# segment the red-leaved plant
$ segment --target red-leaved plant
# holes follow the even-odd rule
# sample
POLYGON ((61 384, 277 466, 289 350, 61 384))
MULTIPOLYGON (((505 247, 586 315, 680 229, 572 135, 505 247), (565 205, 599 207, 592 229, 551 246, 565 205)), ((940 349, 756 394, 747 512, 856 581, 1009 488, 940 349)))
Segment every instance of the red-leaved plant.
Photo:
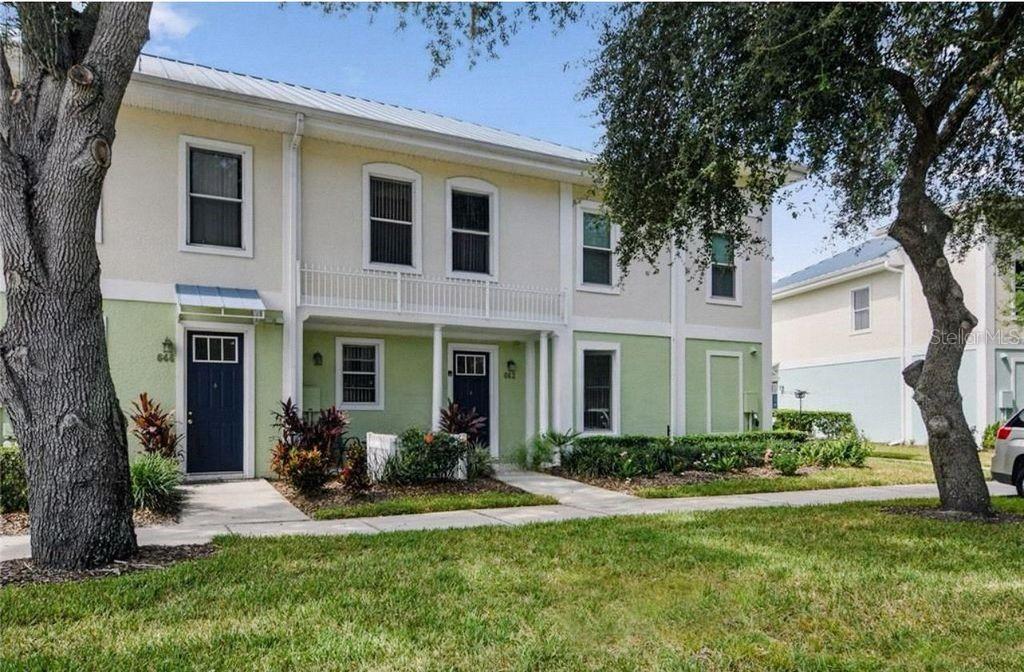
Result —
POLYGON ((487 418, 477 413, 476 409, 463 407, 453 400, 449 400, 448 405, 440 409, 440 430, 453 435, 465 434, 470 443, 476 443, 486 426, 487 418))
POLYGON ((151 399, 144 391, 132 405, 132 411, 130 418, 133 424, 132 434, 139 442, 144 452, 157 454, 165 458, 176 459, 180 440, 176 430, 173 410, 164 412, 159 403, 151 399))
POLYGON ((317 492, 331 476, 331 472, 338 467, 339 444, 347 429, 349 422, 348 415, 333 406, 321 411, 315 422, 308 422, 294 403, 289 399, 282 403, 282 412, 274 414, 276 421, 273 425, 282 431, 272 454, 271 468, 280 477, 302 492, 309 494, 317 492))

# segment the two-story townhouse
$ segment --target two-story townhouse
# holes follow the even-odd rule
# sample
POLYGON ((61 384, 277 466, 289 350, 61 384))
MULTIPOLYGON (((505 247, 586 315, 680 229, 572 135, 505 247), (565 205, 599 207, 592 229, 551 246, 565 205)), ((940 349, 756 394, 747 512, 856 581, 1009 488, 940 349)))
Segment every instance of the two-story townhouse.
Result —
MULTIPOLYGON (((902 369, 923 356, 932 337, 932 324, 919 278, 897 241, 882 235, 775 282, 773 292, 773 335, 779 406, 851 411, 859 427, 874 441, 923 443, 928 440, 920 412, 901 376, 902 369)), ((1013 297, 1019 290, 1017 280, 1024 271, 1024 261, 1019 261, 1008 278, 996 269, 989 246, 980 246, 950 265, 964 292, 965 302, 980 322, 967 344, 959 376, 965 414, 979 436, 987 425, 1007 418, 1024 403, 1024 331, 1012 316, 1013 297)))
MULTIPOLYGON (((770 412, 770 260, 736 258, 726 240, 717 241, 715 261, 704 283, 691 282, 667 253, 657 270, 640 264, 621 280, 615 259, 616 232, 602 215, 589 175, 590 153, 441 116, 144 54, 128 89, 96 227, 111 366, 117 391, 125 406, 143 390, 177 410, 190 477, 267 475, 275 432, 272 415, 283 399, 296 399, 310 413, 334 404, 350 413, 354 435, 435 426, 448 398, 488 416, 486 439, 497 458, 545 429, 644 434, 731 432, 757 427, 770 412)), ((770 236, 770 214, 749 221, 770 236)))

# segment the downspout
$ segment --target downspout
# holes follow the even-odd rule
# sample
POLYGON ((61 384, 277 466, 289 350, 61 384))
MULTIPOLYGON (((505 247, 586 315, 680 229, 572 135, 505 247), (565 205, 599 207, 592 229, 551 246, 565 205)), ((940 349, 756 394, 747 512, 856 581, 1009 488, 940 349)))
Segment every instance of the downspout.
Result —
MULTIPOLYGON (((909 298, 907 285, 906 260, 898 264, 893 263, 893 257, 888 257, 884 264, 884 270, 895 273, 900 274, 900 300, 901 362, 900 371, 905 370, 910 363, 909 344, 910 315, 909 298)), ((900 379, 900 407, 901 443, 907 444, 912 442, 911 417, 910 403, 911 399, 909 387, 900 379)))

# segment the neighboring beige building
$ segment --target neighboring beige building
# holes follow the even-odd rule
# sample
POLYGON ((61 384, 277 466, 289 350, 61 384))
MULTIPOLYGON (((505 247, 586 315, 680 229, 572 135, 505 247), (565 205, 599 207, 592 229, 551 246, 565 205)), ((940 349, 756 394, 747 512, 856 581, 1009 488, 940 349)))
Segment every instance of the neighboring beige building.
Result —
MULTIPOLYGON (((775 282, 773 292, 773 337, 779 407, 798 408, 797 391, 806 392, 803 408, 852 411, 860 428, 874 441, 924 443, 927 435, 910 389, 903 383, 901 373, 908 364, 924 356, 933 329, 918 276, 900 246, 891 238, 879 237, 775 282)), ((1006 418, 1024 404, 1024 333, 1010 313, 1016 277, 1000 277, 995 269, 990 250, 982 246, 951 266, 964 292, 966 304, 980 322, 967 347, 959 377, 967 419, 979 435, 987 425, 1006 418)), ((1017 273, 1024 272, 1024 262, 1018 262, 1017 273)))

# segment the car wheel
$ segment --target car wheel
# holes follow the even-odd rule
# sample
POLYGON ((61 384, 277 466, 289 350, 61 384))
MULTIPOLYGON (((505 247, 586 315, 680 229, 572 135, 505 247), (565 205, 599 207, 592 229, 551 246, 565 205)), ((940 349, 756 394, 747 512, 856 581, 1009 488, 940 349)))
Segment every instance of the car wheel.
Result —
POLYGON ((1024 465, 1023 467, 1018 468, 1016 477, 1015 484, 1017 491, 1018 496, 1024 497, 1024 465))

